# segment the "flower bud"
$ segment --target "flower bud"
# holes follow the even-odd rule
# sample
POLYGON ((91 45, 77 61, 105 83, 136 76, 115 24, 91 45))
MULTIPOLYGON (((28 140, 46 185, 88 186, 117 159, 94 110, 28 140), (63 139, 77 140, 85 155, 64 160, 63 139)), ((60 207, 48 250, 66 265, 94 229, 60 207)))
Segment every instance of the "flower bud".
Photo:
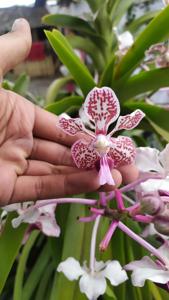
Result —
POLYGON ((169 235, 169 209, 168 205, 166 205, 164 211, 156 216, 155 215, 154 222, 154 226, 156 230, 160 233, 165 235, 169 235))
POLYGON ((164 205, 163 202, 160 197, 158 193, 159 192, 151 192, 149 193, 141 193, 139 197, 141 208, 141 212, 144 213, 152 215, 154 215, 158 213, 164 209, 164 205))

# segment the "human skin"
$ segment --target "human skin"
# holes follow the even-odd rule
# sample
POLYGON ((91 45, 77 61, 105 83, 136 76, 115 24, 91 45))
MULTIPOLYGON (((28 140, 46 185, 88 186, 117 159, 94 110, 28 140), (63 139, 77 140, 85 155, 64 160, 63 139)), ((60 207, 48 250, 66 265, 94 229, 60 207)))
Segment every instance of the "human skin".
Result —
MULTIPOLYGON (((99 187, 99 178, 97 170, 83 171, 76 168, 71 156, 70 147, 81 135, 74 137, 69 136, 56 126, 58 121, 56 116, 38 107, 16 93, 0 88, 0 179, 0 206, 11 204, 17 202, 63 197, 69 195, 100 190, 113 190, 114 186, 109 186, 99 187)), ((0 69, 1 81, 4 74, 26 58, 30 50, 31 44, 31 34, 28 22, 24 19, 18 19, 14 24, 11 32, 0 37, 0 69)), ((119 170, 112 170, 112 174, 117 188, 123 181, 128 183, 136 179, 138 175, 136 167, 132 165, 124 167, 119 170)), ((86 138, 83 134, 83 138, 86 138)))

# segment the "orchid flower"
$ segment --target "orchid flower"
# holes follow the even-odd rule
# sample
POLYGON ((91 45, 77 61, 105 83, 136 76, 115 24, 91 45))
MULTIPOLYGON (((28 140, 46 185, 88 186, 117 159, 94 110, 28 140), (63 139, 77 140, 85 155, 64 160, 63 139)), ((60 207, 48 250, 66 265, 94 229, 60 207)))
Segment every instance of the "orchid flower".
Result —
POLYGON ((168 108, 169 102, 169 87, 164 87, 166 88, 162 88, 155 92, 149 99, 152 105, 153 102, 154 103, 166 108, 168 108))
POLYGON ((56 204, 52 204, 41 207, 37 207, 36 205, 44 202, 42 201, 37 201, 35 206, 32 202, 28 202, 21 204, 14 204, 6 206, 3 209, 8 212, 13 211, 17 211, 19 215, 19 216, 13 219, 12 221, 12 225, 15 229, 16 228, 22 223, 26 223, 35 225, 38 229, 42 231, 45 235, 50 236, 58 237, 60 234, 60 229, 57 223, 56 224, 55 214, 56 204))
POLYGON ((141 172, 149 172, 153 171, 162 176, 162 178, 160 179, 150 179, 140 184, 141 189, 145 192, 151 192, 159 190, 169 191, 169 144, 167 144, 165 148, 162 152, 154 148, 147 147, 143 147, 137 148, 136 160, 136 164, 138 168, 141 172))
POLYGON ((126 271, 122 270, 121 264, 117 261, 109 261, 105 262, 101 261, 97 262, 95 257, 96 243, 97 234, 101 216, 97 216, 93 227, 91 240, 90 253, 90 258, 89 269, 84 262, 83 268, 78 261, 71 257, 62 262, 58 265, 57 272, 63 272, 66 277, 71 281, 80 279, 79 284, 81 292, 86 294, 87 298, 90 300, 96 300, 99 296, 104 294, 106 290, 106 277, 110 282, 114 286, 116 286, 123 282, 127 280, 127 276, 126 271))
POLYGON ((169 66, 169 50, 168 45, 165 45, 164 43, 161 43, 153 45, 145 52, 146 56, 145 63, 155 63, 155 66, 158 68, 164 68, 169 66))
POLYGON ((168 242, 165 242, 158 250, 161 255, 164 259, 165 263, 164 264, 159 261, 155 261, 148 257, 149 256, 145 256, 140 260, 134 261, 126 265, 125 268, 127 270, 133 271, 131 277, 133 285, 136 286, 140 287, 144 286, 146 280, 150 280, 157 283, 165 284, 169 283, 169 246, 168 242))
POLYGON ((112 168, 116 168, 123 165, 128 165, 134 163, 136 151, 135 147, 131 139, 125 136, 118 136, 117 138, 111 137, 114 133, 120 130, 130 130, 136 127, 144 116, 144 114, 141 110, 137 110, 132 113, 125 116, 119 116, 120 112, 120 107, 119 102, 113 90, 108 87, 99 88, 95 87, 87 96, 84 103, 84 111, 89 120, 95 125, 95 134, 85 128, 81 119, 79 118, 74 119, 70 118, 69 119, 60 117, 59 122, 59 126, 67 133, 71 135, 75 135, 80 132, 86 133, 90 136, 91 140, 89 143, 82 139, 81 139, 74 143, 71 149, 72 156, 77 167, 84 169, 93 169, 99 161, 100 167, 99 176, 100 174, 100 185, 107 183, 114 186, 114 182, 110 170, 112 168), (108 127, 119 118, 114 129, 107 135, 108 127))
POLYGON ((57 269, 58 272, 63 272, 66 277, 71 281, 80 279, 79 284, 81 292, 86 294, 87 298, 90 300, 96 300, 99 296, 104 294, 106 290, 106 278, 109 279, 112 286, 116 286, 127 280, 127 275, 125 269, 124 271, 118 261, 107 261, 105 264, 103 261, 95 262, 95 269, 93 273, 87 268, 85 264, 82 268, 78 261, 71 257, 70 257, 64 261, 60 263, 57 269))

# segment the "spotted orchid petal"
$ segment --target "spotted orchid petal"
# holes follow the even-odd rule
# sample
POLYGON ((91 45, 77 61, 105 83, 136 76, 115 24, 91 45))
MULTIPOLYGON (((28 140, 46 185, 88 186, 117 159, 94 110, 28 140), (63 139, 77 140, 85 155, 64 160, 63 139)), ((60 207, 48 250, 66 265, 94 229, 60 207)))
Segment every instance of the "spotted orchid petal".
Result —
POLYGON ((70 118, 61 117, 60 119, 59 117, 59 126, 62 130, 68 134, 74 136, 72 135, 76 135, 78 132, 82 132, 85 131, 85 128, 80 118, 74 118, 76 119, 70 118))
POLYGON ((85 169, 91 169, 95 167, 95 164, 100 158, 97 152, 93 147, 92 144, 86 143, 86 142, 82 140, 78 140, 78 141, 74 143, 71 149, 72 156, 75 163, 78 168, 85 169))
POLYGON ((84 105, 84 110, 89 119, 95 123, 95 128, 96 134, 106 134, 107 132, 108 126, 112 123, 118 118, 120 111, 119 101, 118 100, 115 94, 112 89, 111 89, 107 87, 98 88, 96 87, 90 91, 86 98, 84 105))
POLYGON ((134 145, 132 141, 129 137, 123 136, 118 136, 117 138, 113 138, 111 139, 112 143, 112 145, 108 154, 112 159, 113 161, 114 167, 119 167, 124 165, 128 165, 133 163, 135 159, 136 154, 136 150, 134 145))
POLYGON ((109 134, 110 136, 115 132, 121 130, 130 130, 136 127, 140 122, 145 115, 141 110, 138 109, 136 110, 130 114, 124 116, 120 116, 118 119, 117 123, 115 127, 109 134))

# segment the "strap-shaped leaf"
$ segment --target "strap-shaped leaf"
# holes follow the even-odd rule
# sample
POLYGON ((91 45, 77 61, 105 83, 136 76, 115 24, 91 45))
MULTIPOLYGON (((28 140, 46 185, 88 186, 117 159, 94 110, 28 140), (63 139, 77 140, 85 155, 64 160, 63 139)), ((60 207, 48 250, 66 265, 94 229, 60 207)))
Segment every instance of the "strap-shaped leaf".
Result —
POLYGON ((169 85, 169 68, 161 68, 157 69, 156 69, 148 71, 142 72, 139 74, 132 77, 125 83, 120 84, 115 87, 115 89, 117 93, 120 100, 124 100, 124 101, 132 98, 137 95, 147 92, 155 90, 157 90, 160 88, 165 87, 169 85))
POLYGON ((58 78, 51 83, 47 90, 46 97, 46 104, 47 104, 51 103, 55 101, 58 94, 61 88, 67 84, 71 79, 72 81, 72 77, 73 76, 69 75, 64 77, 58 78))
POLYGON ((72 106, 79 107, 82 105, 83 101, 83 97, 79 96, 70 96, 58 101, 53 103, 46 106, 45 109, 57 115, 58 115, 64 112, 67 112, 72 106))
POLYGON ((92 59, 95 66, 100 73, 103 69, 104 65, 104 58, 100 50, 90 39, 82 37, 75 35, 68 35, 67 38, 72 47, 78 49, 82 50, 89 55, 92 59))
POLYGON ((125 103, 125 106, 132 110, 137 109, 141 109, 145 114, 148 120, 155 130, 161 135, 168 141, 169 141, 169 124, 168 120, 169 116, 169 111, 161 107, 154 105, 148 104, 144 102, 132 101, 130 101, 125 103))
POLYGON ((57 30, 53 30, 53 32, 47 31, 45 31, 47 37, 51 45, 58 56, 62 63, 66 65, 72 75, 84 94, 85 95, 96 85, 89 71, 85 65, 83 64, 79 58, 74 52, 72 48, 64 36, 57 30))
POLYGON ((75 30, 78 31, 89 34, 89 35, 93 35, 97 34, 97 33, 93 27, 86 21, 78 17, 64 14, 51 14, 47 15, 42 18, 42 22, 49 25, 56 26, 57 28, 57 26, 70 28, 75 30))
POLYGON ((1 292, 7 279, 9 273, 15 260, 21 246, 21 245, 27 225, 23 224, 16 229, 14 229, 11 225, 11 220, 17 215, 14 213, 10 213, 8 217, 6 222, 5 227, 0 237, 0 294, 1 292))
POLYGON ((151 11, 132 21, 125 29, 129 31, 134 34, 134 33, 141 28, 139 27, 149 22, 155 17, 156 17, 159 12, 159 10, 157 11, 151 11))
POLYGON ((144 56, 145 50, 147 49, 153 44, 157 43, 166 39, 169 35, 169 28, 168 24, 169 16, 169 6, 168 6, 159 13, 148 25, 145 29, 138 37, 133 45, 129 50, 127 53, 123 58, 117 67, 115 77, 117 78, 121 77, 127 73, 128 72, 133 70, 138 64, 144 56))
MULTIPOLYGON (((76 205, 71 205, 69 213, 66 224, 66 228, 64 236, 63 249, 61 261, 65 260, 69 257, 73 257, 78 260, 80 261, 82 256, 83 251, 84 229, 84 223, 76 223, 77 221, 76 220, 78 216, 82 216, 85 215, 85 209, 83 205, 78 204, 76 205)), ((77 285, 78 283, 76 281, 70 282, 64 275, 60 273, 56 273, 56 275, 53 287, 51 294, 50 300, 61 299, 67 299, 72 300, 76 299, 75 294, 77 289, 77 285)))

